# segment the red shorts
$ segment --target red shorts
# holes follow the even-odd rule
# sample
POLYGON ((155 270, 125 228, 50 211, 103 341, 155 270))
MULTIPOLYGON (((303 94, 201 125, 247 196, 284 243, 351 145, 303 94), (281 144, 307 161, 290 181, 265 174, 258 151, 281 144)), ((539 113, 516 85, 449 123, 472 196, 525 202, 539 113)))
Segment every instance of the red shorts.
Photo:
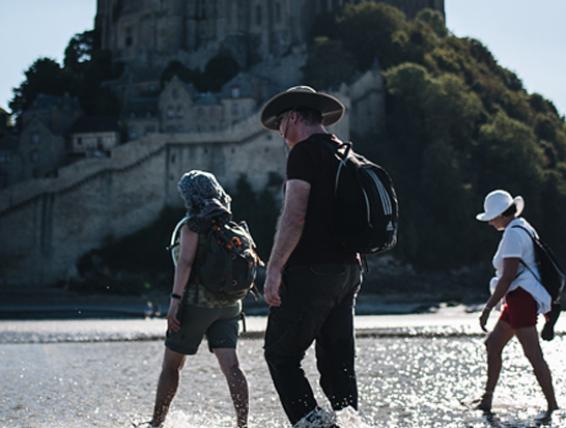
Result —
POLYGON ((537 318, 537 303, 529 293, 520 287, 515 290, 507 294, 505 298, 506 302, 504 305, 499 319, 506 322, 514 329, 536 326, 537 318))

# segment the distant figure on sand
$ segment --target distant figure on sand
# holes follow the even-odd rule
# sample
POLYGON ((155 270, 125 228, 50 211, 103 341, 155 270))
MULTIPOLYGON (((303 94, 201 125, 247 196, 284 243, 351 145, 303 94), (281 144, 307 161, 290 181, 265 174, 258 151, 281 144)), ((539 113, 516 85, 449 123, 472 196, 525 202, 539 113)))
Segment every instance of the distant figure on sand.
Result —
MULTIPOLYGON (((536 327, 537 315, 550 313, 551 307, 551 296, 534 275, 540 277, 536 263, 533 243, 530 235, 537 235, 535 229, 520 215, 524 207, 524 199, 520 196, 513 198, 506 190, 495 190, 487 195, 484 202, 484 212, 477 215, 477 220, 487 222, 497 230, 504 232, 493 259, 493 265, 497 273, 490 283, 491 296, 486 303, 479 320, 481 328, 486 331, 486 324, 491 310, 503 300, 502 312, 494 328, 489 334, 485 342, 487 350, 487 381, 483 395, 477 402, 477 408, 486 411, 491 411, 494 390, 498 380, 502 365, 502 351, 512 337, 516 336, 520 343, 526 356, 533 368, 534 373, 548 404, 546 416, 550 416, 558 407, 555 396, 550 370, 543 356, 536 327)), ((555 319, 547 319, 546 329, 551 329, 555 319)))
POLYGON ((268 129, 279 133, 290 150, 287 162, 284 204, 267 269, 264 290, 265 301, 271 306, 265 338, 265 357, 276 389, 288 418, 293 425, 302 420, 311 426, 329 427, 333 425, 324 421, 326 415, 319 409, 312 390, 301 366, 306 351, 314 341, 321 386, 335 411, 351 406, 357 410, 358 394, 354 363, 355 359, 355 344, 353 322, 353 309, 361 281, 361 268, 356 253, 344 249, 333 230, 334 217, 333 200, 337 163, 334 157, 340 141, 323 127, 336 123, 344 114, 344 106, 335 98, 305 86, 291 88, 273 97, 262 110, 262 124, 268 129))
POLYGON ((168 326, 165 351, 161 373, 159 379, 153 417, 147 425, 154 427, 162 426, 178 386, 180 372, 188 355, 195 355, 203 337, 207 337, 209 348, 216 356, 222 371, 226 378, 237 416, 237 427, 242 428, 248 427, 248 388, 246 378, 239 365, 236 349, 238 334, 238 323, 242 308, 241 300, 213 294, 200 282, 198 272, 199 264, 203 257, 202 251, 206 251, 206 237, 211 228, 229 222, 231 218, 230 197, 221 186, 213 174, 194 170, 183 175, 178 184, 178 188, 187 209, 187 216, 180 233, 180 247, 167 319, 168 326))

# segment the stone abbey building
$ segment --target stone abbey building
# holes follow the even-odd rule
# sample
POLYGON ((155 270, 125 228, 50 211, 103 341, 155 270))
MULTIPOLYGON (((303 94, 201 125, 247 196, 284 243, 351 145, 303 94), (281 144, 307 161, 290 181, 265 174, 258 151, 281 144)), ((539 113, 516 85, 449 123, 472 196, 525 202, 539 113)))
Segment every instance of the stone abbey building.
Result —
MULTIPOLYGON (((342 7, 348 0, 99 0, 95 23, 101 47, 111 51, 114 59, 125 65, 123 74, 116 80, 105 83, 121 100, 120 130, 100 118, 83 117, 76 100, 68 97, 38 96, 31 108, 22 115, 23 127, 19 135, 6 134, 6 112, 0 112, 0 137, 12 143, 0 151, 0 286, 38 287, 77 276, 76 262, 85 253, 140 230, 156 219, 163 208, 182 204, 176 189, 177 179, 188 169, 201 169, 213 172, 228 189, 232 189, 243 173, 255 190, 269 189, 274 177, 283 178, 286 153, 280 139, 261 128, 258 111, 264 101, 279 90, 302 83, 302 69, 307 57, 305 45, 316 17, 342 7), (189 68, 201 68, 219 52, 228 52, 240 65, 241 72, 215 93, 200 93, 191 85, 175 76, 162 86, 161 77, 164 69, 174 60, 189 68), (75 161, 64 165, 60 160, 71 155, 75 161)), ((384 116, 384 86, 379 70, 371 70, 331 90, 347 106, 348 114, 332 131, 343 139, 349 139, 351 129, 360 134, 375 132, 384 116)), ((426 6, 444 12, 444 0, 387 0, 411 17, 426 6)))
MULTIPOLYGON (((318 15, 337 10, 353 0, 98 0, 96 26, 100 34, 102 47, 113 52, 117 60, 140 66, 163 66, 172 58, 178 58, 190 66, 202 66, 204 61, 221 49, 228 49, 242 65, 272 57, 280 57, 286 54, 291 47, 303 44, 308 40, 310 28, 318 15)), ((410 18, 424 8, 433 8, 444 14, 444 0, 384 0, 405 12, 410 18)))

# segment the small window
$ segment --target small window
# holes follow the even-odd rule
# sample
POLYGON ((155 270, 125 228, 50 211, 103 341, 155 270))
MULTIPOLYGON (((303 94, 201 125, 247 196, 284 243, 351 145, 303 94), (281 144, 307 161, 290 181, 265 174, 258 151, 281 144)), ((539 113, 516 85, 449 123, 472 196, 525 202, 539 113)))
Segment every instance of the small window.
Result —
POLYGON ((33 133, 35 134, 32 134, 31 140, 33 144, 38 144, 40 142, 40 138, 38 134, 37 133, 33 133))
POLYGON ((172 93, 171 94, 173 99, 176 100, 179 98, 179 94, 177 89, 172 89, 172 93))
POLYGON ((239 98, 240 96, 240 88, 239 86, 236 86, 232 87, 232 97, 235 98, 239 98))
POLYGON ((78 145, 81 146, 83 143, 82 137, 78 137, 77 140, 76 139, 78 145))

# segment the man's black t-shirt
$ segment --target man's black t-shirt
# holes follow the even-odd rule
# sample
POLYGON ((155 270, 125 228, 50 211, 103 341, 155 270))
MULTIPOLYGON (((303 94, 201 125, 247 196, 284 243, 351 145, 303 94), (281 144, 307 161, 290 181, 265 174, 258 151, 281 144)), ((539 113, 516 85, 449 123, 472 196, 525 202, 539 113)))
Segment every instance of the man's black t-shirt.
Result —
POLYGON ((315 134, 296 144, 289 154, 287 162, 287 180, 296 179, 306 181, 311 185, 304 227, 300 241, 288 260, 287 266, 317 264, 356 263, 356 254, 344 249, 336 238, 333 227, 335 214, 333 208, 335 175, 337 167, 337 162, 328 148, 328 143, 339 144, 338 140, 332 134, 315 134))

